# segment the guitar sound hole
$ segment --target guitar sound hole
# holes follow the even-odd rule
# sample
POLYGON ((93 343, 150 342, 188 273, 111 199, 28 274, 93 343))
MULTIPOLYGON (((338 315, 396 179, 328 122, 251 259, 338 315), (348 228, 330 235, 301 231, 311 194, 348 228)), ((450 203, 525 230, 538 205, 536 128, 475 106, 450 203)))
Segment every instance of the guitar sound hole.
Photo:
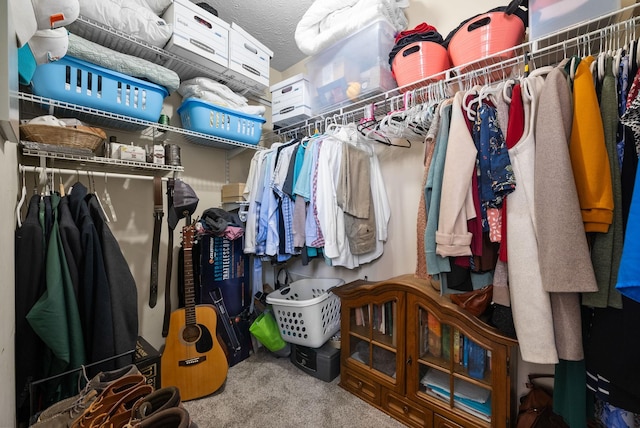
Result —
POLYGON ((197 341, 200 337, 201 335, 201 331, 199 326, 197 325, 189 325, 184 328, 183 333, 183 339, 188 343, 193 343, 197 341))

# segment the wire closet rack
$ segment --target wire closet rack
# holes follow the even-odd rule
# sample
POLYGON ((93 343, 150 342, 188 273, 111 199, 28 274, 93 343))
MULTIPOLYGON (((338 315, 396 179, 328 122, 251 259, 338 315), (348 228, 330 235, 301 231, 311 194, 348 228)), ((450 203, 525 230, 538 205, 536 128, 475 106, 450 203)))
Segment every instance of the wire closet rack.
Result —
MULTIPOLYGON (((301 134, 310 135, 316 131, 322 132, 331 124, 357 123, 361 119, 370 117, 372 111, 377 115, 384 115, 403 105, 407 93, 411 94, 411 99, 415 102, 452 95, 459 89, 469 87, 476 84, 493 84, 511 78, 518 78, 524 75, 526 66, 529 71, 544 66, 558 64, 564 59, 575 55, 579 56, 592 55, 607 51, 617 51, 628 46, 630 41, 640 36, 640 4, 635 3, 603 16, 582 22, 534 40, 530 40, 477 61, 471 62, 454 67, 416 82, 331 110, 294 124, 264 133, 262 142, 267 146, 274 142, 287 140, 301 134)), ((631 53, 640 60, 640 51, 631 53)))

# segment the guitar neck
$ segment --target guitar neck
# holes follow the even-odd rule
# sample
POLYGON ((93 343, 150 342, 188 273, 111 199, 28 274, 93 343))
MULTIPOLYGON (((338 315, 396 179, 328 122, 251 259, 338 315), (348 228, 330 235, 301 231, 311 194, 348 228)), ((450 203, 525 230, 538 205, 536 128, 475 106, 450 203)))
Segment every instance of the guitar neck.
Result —
POLYGON ((195 297, 195 290, 193 270, 192 248, 184 248, 184 289, 186 325, 196 325, 195 297))

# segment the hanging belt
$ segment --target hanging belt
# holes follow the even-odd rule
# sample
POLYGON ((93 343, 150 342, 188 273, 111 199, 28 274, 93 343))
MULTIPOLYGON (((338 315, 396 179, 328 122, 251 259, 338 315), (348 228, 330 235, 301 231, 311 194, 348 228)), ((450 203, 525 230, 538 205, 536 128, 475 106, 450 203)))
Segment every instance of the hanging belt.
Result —
POLYGON ((160 177, 154 177, 153 183, 154 187, 154 229, 151 262, 149 306, 154 309, 157 301, 158 283, 158 265, 160 240, 162 225, 162 219, 164 215, 163 210, 162 185, 162 181, 160 177))
MULTIPOLYGON (((165 305, 162 334, 162 337, 167 337, 169 328, 169 324, 171 312, 171 297, 170 288, 172 276, 173 241, 173 237, 174 231, 167 221, 168 227, 168 243, 167 262, 165 284, 165 305)), ((173 195, 175 179, 169 178, 167 182, 167 207, 173 207, 173 195)))

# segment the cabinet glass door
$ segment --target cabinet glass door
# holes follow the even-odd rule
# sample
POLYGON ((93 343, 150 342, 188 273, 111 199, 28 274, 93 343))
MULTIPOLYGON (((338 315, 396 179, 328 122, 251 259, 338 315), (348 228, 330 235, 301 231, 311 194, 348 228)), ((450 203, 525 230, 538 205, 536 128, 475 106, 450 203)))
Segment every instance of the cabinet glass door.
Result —
POLYGON ((432 312, 420 307, 418 311, 419 345, 419 358, 418 383, 419 395, 426 395, 429 399, 438 401, 451 407, 460 409, 485 421, 491 421, 491 352, 469 338, 457 328, 443 322, 432 312))
POLYGON ((392 378, 396 378, 397 314, 397 303, 395 299, 391 300, 350 308, 349 352, 350 358, 372 369, 392 378))

